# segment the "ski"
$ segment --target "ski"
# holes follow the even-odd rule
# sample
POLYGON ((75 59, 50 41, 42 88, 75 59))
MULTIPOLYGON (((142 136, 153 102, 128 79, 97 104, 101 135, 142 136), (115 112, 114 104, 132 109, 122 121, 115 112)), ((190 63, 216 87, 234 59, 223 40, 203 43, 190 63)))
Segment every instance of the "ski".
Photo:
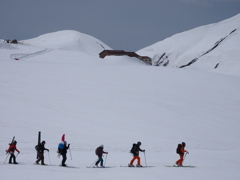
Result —
POLYGON ((13 136, 13 138, 10 144, 8 145, 10 145, 14 142, 15 138, 15 136, 13 136))
POLYGON ((103 167, 99 166, 101 167, 93 166, 86 166, 86 168, 114 168, 116 166, 105 166, 103 167))
MULTIPOLYGON (((37 145, 39 145, 41 141, 41 131, 39 131, 38 134, 38 141, 37 145)), ((38 160, 38 151, 37 153, 37 157, 36 157, 38 160)))
POLYGON ((187 167, 185 168, 189 167, 187 168, 193 168, 197 166, 187 165, 188 166, 183 166, 171 165, 163 165, 166 167, 177 167, 181 168, 182 167, 187 167))
POLYGON ((45 165, 34 163, 33 164, 33 165, 37 165, 46 166, 50 166, 47 164, 43 164, 45 165))
POLYGON ((6 163, 9 165, 25 165, 25 163, 18 162, 17 164, 13 163, 6 163))
MULTIPOLYGON (((15 136, 14 135, 10 144, 9 142, 9 146, 11 146, 15 140, 15 136)), ((6 149, 6 154, 8 154, 8 151, 6 149)))
POLYGON ((38 144, 40 144, 41 140, 41 131, 39 131, 38 134, 38 144))
POLYGON ((154 166, 144 166, 140 167, 136 166, 131 167, 129 166, 119 166, 122 167, 135 168, 145 168, 156 167, 154 166))
POLYGON ((66 165, 66 166, 59 165, 60 167, 69 168, 80 168, 78 167, 70 166, 66 165))

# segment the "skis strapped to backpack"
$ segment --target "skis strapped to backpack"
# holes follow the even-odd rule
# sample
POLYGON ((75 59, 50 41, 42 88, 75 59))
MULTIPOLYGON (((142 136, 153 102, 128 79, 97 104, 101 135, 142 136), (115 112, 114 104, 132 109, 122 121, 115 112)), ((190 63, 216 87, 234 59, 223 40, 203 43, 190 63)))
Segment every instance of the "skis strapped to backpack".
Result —
POLYGON ((41 132, 39 130, 38 135, 38 143, 35 147, 35 148, 37 152, 37 160, 38 158, 38 147, 41 141, 41 132))

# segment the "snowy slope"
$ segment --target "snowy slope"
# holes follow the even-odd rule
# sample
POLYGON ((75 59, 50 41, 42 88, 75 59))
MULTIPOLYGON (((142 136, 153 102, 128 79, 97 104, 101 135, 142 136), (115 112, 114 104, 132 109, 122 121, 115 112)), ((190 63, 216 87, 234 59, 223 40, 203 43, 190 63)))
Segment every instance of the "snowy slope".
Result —
POLYGON ((94 38, 75 31, 63 31, 40 36, 35 39, 22 41, 23 45, 6 44, 0 41, 0 109, 1 113, 0 126, 0 159, 3 163, 6 158, 5 151, 11 138, 15 135, 18 142, 17 147, 21 152, 17 158, 19 165, 0 164, 1 178, 10 180, 21 179, 95 179, 115 180, 130 179, 192 179, 196 180, 209 179, 226 180, 231 173, 231 179, 236 180, 240 178, 239 168, 240 136, 239 130, 240 90, 239 77, 184 68, 167 68, 151 66, 147 66, 136 58, 124 57, 108 57, 103 59, 99 58, 97 51, 101 52, 103 48, 98 45, 108 46, 94 38), (133 157, 128 153, 133 142, 142 141, 142 148, 146 150, 146 154, 140 153, 142 165, 156 166, 151 168, 137 169, 123 168, 119 165, 127 165, 133 157), (69 152, 67 163, 77 168, 67 168, 59 167, 61 160, 57 158, 57 146, 61 139, 62 134, 66 134, 66 139, 71 145, 72 161, 69 152), (42 131, 42 140, 46 141, 46 147, 50 149, 50 153, 45 152, 45 162, 52 166, 41 166, 33 165, 36 155, 34 147, 37 142, 38 131, 42 131), (179 157, 175 152, 178 143, 183 141, 187 143, 186 149, 191 153, 184 160, 184 165, 195 165, 197 168, 167 168, 162 164, 173 165, 179 157), (106 165, 113 165, 117 167, 106 169, 90 169, 85 167, 92 164, 97 158, 94 151, 99 144, 104 144, 109 156, 104 157, 106 165), (62 33, 69 37, 64 39, 62 33))
POLYGON ((213 24, 200 27, 187 31, 174 35, 161 41, 140 50, 137 53, 141 55, 146 55, 153 58, 153 65, 165 66, 172 67, 190 68, 222 73, 240 76, 240 59, 239 61, 240 53, 240 14, 239 14, 231 18, 218 23, 213 24))

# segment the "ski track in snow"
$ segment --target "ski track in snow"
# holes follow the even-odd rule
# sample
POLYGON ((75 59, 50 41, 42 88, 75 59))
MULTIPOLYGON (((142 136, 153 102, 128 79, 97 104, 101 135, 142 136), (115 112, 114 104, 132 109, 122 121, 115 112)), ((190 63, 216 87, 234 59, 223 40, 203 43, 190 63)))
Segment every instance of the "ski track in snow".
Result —
POLYGON ((43 55, 41 54, 47 53, 53 50, 51 49, 46 48, 46 49, 32 53, 26 54, 22 53, 18 53, 10 55, 10 58, 14 60, 18 60, 30 58, 38 55, 43 55))

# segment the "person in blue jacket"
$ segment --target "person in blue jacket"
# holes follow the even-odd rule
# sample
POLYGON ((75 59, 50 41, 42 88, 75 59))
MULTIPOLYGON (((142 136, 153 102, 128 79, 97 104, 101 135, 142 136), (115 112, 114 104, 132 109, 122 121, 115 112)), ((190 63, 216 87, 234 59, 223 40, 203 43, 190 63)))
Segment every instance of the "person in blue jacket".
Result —
POLYGON ((63 157, 62 162, 62 166, 66 166, 65 161, 66 163, 67 157, 67 149, 69 149, 70 145, 69 143, 67 146, 67 141, 64 141, 64 146, 60 153, 61 153, 62 157, 63 157))

